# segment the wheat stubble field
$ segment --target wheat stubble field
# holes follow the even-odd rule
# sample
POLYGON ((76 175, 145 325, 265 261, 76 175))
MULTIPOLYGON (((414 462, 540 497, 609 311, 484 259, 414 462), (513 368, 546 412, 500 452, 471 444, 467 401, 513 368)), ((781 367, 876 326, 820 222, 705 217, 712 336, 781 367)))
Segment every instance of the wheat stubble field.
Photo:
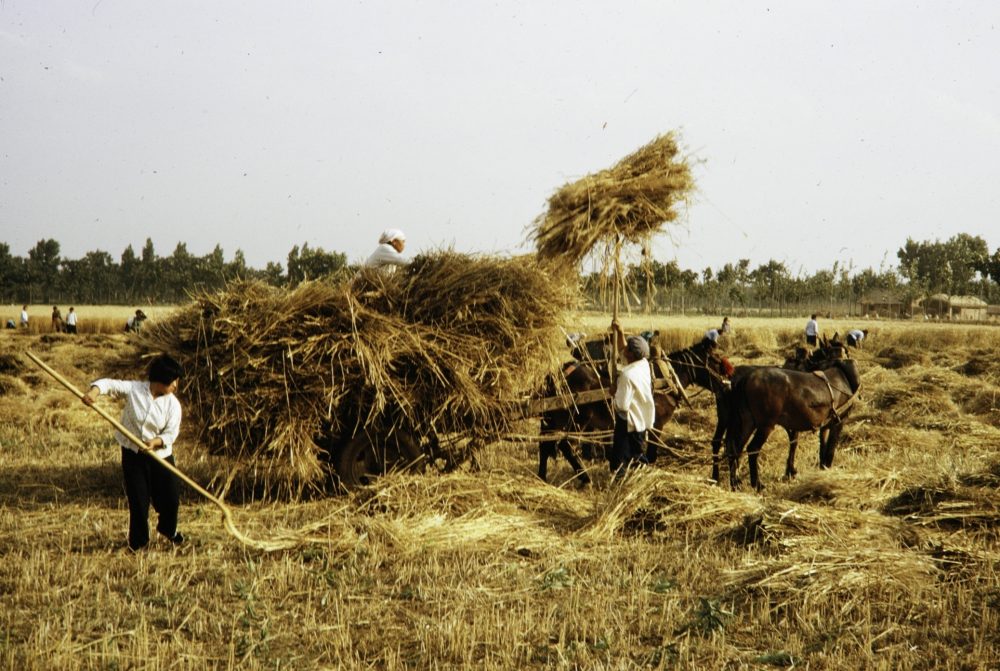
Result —
MULTIPOLYGON (((181 527, 190 541, 178 550, 160 541, 138 556, 124 552, 127 511, 120 483, 118 453, 106 424, 20 354, 29 348, 82 388, 129 340, 115 328, 72 336, 3 332, 0 343, 0 666, 14 669, 260 669, 377 668, 994 669, 1000 667, 1000 494, 999 328, 900 322, 826 323, 825 332, 865 325, 873 331, 857 356, 863 391, 830 471, 818 471, 815 434, 801 436, 796 481, 781 482, 787 441, 778 430, 761 453, 765 492, 733 491, 708 481, 714 406, 708 393, 694 394, 668 425, 667 452, 657 464, 612 484, 604 464, 591 462, 593 486, 578 490, 564 461, 555 463, 548 486, 534 478, 538 452, 527 442, 500 443, 479 454, 476 463, 449 474, 393 474, 351 495, 316 497, 305 501, 231 502, 241 531, 261 539, 305 530, 308 540, 295 549, 270 554, 249 549, 227 536, 216 508, 187 490, 182 500, 181 527)), ((804 320, 738 320, 726 350, 733 363, 778 364, 797 340, 804 320)), ((658 328, 668 350, 689 344, 719 320, 712 318, 624 318, 626 329, 658 328)), ((189 431, 176 446, 178 465, 204 484, 226 467, 202 454, 189 431)), ((593 332, 607 326, 605 316, 581 316, 571 327, 593 332)))

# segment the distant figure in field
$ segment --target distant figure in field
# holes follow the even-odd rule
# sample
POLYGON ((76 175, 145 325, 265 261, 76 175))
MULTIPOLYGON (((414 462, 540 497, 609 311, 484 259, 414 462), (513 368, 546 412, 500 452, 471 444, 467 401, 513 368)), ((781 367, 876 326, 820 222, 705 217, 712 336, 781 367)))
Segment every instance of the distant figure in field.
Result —
POLYGON ((29 316, 27 311, 28 307, 27 305, 24 305, 22 309, 20 317, 20 321, 21 327, 27 329, 29 325, 29 316))
POLYGON ((77 334, 77 314, 74 307, 70 307, 66 318, 65 327, 65 332, 69 334, 77 334))
POLYGON ((725 316, 721 325, 718 329, 721 335, 725 335, 731 333, 731 325, 728 316, 725 316))
POLYGON ((142 323, 148 318, 141 309, 137 309, 134 315, 130 316, 126 323, 125 332, 132 332, 137 333, 141 331, 142 323))
POLYGON ((406 238, 402 230, 393 228, 383 232, 379 239, 379 243, 375 250, 364 263, 365 267, 405 266, 409 262, 401 255, 405 247, 406 238))
POLYGON ((848 331, 846 341, 848 346, 852 346, 858 349, 862 349, 862 342, 866 337, 868 333, 867 329, 860 330, 856 329, 848 331))
POLYGON ((805 330, 806 343, 811 346, 815 347, 818 342, 819 331, 820 331, 817 320, 817 314, 813 313, 810 318, 810 320, 806 323, 805 330))
POLYGON ((64 322, 62 317, 61 312, 58 306, 53 306, 51 319, 52 323, 52 328, 53 332, 58 333, 63 331, 64 322))

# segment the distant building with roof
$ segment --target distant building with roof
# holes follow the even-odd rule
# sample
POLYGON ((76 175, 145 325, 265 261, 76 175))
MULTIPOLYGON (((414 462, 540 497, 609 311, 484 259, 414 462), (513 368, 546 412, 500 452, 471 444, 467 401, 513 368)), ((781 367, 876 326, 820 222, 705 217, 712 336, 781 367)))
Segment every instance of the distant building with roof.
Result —
POLYGON ((925 316, 954 321, 986 321, 988 317, 988 304, 983 300, 973 296, 955 296, 939 293, 925 298, 921 303, 925 316))
POLYGON ((912 300, 901 291, 895 292, 883 289, 876 289, 865 294, 861 300, 861 310, 863 314, 871 318, 910 318, 919 309, 912 300))

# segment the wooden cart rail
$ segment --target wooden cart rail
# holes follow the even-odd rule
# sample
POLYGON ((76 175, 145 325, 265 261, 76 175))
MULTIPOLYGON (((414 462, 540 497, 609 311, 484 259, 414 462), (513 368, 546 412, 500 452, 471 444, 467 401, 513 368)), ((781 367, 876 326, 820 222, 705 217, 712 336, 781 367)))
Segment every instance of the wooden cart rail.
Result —
MULTIPOLYGON (((563 393, 548 397, 528 400, 521 403, 519 409, 520 415, 526 418, 537 416, 553 410, 562 410, 601 401, 610 401, 613 392, 608 388, 603 388, 574 393, 563 393)), ((665 379, 658 378, 653 380, 653 387, 655 391, 665 391, 669 393, 678 389, 682 390, 678 380, 674 385, 665 379)), ((672 367, 669 372, 674 375, 672 367)))

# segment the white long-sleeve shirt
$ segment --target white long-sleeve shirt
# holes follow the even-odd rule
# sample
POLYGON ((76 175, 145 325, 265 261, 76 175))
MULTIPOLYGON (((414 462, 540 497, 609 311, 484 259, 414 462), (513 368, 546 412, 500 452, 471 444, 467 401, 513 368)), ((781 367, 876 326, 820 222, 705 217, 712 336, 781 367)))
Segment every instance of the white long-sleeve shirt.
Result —
POLYGON ((620 369, 614 401, 614 406, 617 414, 627 416, 629 432, 645 431, 652 427, 655 417, 655 407, 652 392, 652 382, 649 362, 645 358, 625 365, 620 369))
POLYGON ((806 324, 805 329, 805 334, 808 336, 817 336, 819 333, 819 327, 817 321, 811 318, 806 324))
POLYGON ((405 266, 408 262, 403 255, 399 252, 389 243, 381 243, 368 258, 365 262, 365 267, 378 267, 390 265, 395 266, 405 266))
MULTIPOLYGON (((120 419, 121 424, 145 443, 157 437, 163 441, 163 446, 154 450, 157 455, 164 458, 172 454, 172 446, 179 434, 182 415, 181 404, 174 394, 167 394, 155 397, 151 394, 149 381, 129 381, 109 379, 100 379, 90 383, 99 389, 101 393, 117 398, 124 398, 125 402, 120 419)), ((117 430, 114 436, 120 445, 135 452, 139 452, 139 448, 117 430)))

